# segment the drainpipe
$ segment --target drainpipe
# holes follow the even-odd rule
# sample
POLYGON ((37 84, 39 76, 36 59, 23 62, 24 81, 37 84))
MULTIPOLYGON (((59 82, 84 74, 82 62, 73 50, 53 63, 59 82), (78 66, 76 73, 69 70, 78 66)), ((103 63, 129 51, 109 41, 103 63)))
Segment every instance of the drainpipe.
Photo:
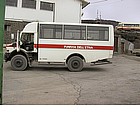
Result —
POLYGON ((0 105, 2 105, 2 92, 3 78, 3 46, 4 32, 4 24, 5 10, 5 0, 1 0, 0 5, 0 105))

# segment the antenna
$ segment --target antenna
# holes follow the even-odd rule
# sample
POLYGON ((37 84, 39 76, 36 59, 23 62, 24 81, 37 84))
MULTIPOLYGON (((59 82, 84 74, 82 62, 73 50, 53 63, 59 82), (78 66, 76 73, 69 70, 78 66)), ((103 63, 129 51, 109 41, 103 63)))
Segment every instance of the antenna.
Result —
POLYGON ((99 15, 99 10, 97 10, 97 15, 96 19, 99 20, 103 19, 102 18, 102 15, 101 11, 99 15))
POLYGON ((97 18, 95 19, 99 19, 99 11, 97 9, 97 18))
POLYGON ((100 11, 100 21, 102 16, 101 12, 100 11))

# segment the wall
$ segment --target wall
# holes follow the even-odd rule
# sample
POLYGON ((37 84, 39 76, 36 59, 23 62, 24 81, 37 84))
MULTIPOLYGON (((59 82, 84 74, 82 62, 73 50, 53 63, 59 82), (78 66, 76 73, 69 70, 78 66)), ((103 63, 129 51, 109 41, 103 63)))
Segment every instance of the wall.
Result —
POLYGON ((132 50, 130 47, 130 43, 132 43, 133 45, 133 43, 129 41, 124 39, 123 37, 122 39, 120 34, 118 37, 118 54, 131 54, 132 50))
POLYGON ((79 23, 81 22, 82 8, 82 4, 78 1, 80 0, 57 0, 56 3, 56 10, 55 15, 56 13, 55 20, 57 22, 66 22, 75 23, 79 23))
POLYGON ((37 0, 36 9, 23 8, 22 5, 22 0, 20 0, 18 1, 18 5, 17 7, 7 6, 6 7, 5 19, 7 20, 30 21, 41 21, 54 22, 52 21, 59 22, 70 22, 77 23, 81 22, 81 14, 82 6, 80 1, 78 0, 37 0), (44 1, 48 2, 55 3, 55 10, 53 11, 40 10, 40 1, 44 1))
POLYGON ((28 22, 16 21, 9 21, 5 20, 5 26, 10 26, 10 30, 9 31, 5 31, 4 34, 5 38, 4 36, 4 43, 7 44, 8 44, 14 41, 15 40, 11 40, 11 34, 14 34, 15 39, 16 37, 17 30, 20 30, 21 31, 25 26, 28 22))
MULTIPOLYGON (((39 21, 44 21, 46 20, 51 22, 52 20, 53 22, 53 13, 52 11, 40 10, 40 0, 37 0, 36 7, 36 9, 24 8, 22 6, 22 0, 18 0, 18 5, 17 7, 7 6, 6 5, 5 19, 7 20, 11 20, 26 21, 36 21, 41 20, 39 21)), ((49 2, 55 2, 51 0, 52 1, 48 0, 46 1, 49 2)))
POLYGON ((80 23, 81 21, 82 5, 81 1, 77 0, 37 0, 36 7, 36 9, 24 8, 22 6, 22 0, 18 0, 18 4, 17 7, 7 6, 6 5, 5 20, 5 27, 6 25, 10 26, 11 30, 9 31, 5 30, 5 36, 4 43, 10 43, 12 42, 11 38, 11 34, 15 34, 16 35, 17 30, 22 30, 24 27, 28 22, 37 21, 56 22, 63 22, 80 23), (55 3, 55 6, 54 11, 52 11, 40 10, 40 1, 55 3))

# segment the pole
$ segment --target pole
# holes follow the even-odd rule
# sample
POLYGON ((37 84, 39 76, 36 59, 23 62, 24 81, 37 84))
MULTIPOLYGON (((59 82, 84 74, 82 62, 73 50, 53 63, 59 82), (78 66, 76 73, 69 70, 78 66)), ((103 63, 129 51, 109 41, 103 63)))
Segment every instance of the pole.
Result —
POLYGON ((1 0, 0 5, 0 105, 2 105, 2 92, 3 78, 3 42, 4 36, 3 38, 4 34, 4 24, 5 10, 5 0, 1 0))

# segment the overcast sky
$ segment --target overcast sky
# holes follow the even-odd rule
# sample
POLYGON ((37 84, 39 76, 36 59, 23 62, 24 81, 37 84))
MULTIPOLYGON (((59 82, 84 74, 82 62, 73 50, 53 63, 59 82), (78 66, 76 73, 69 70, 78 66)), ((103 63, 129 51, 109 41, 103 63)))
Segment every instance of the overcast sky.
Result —
POLYGON ((140 23, 140 0, 89 0, 90 2, 90 3, 83 11, 84 14, 83 15, 82 19, 96 19, 97 17, 97 10, 98 12, 98 16, 99 18, 101 13, 101 19, 115 20, 121 22, 135 22, 140 23))

